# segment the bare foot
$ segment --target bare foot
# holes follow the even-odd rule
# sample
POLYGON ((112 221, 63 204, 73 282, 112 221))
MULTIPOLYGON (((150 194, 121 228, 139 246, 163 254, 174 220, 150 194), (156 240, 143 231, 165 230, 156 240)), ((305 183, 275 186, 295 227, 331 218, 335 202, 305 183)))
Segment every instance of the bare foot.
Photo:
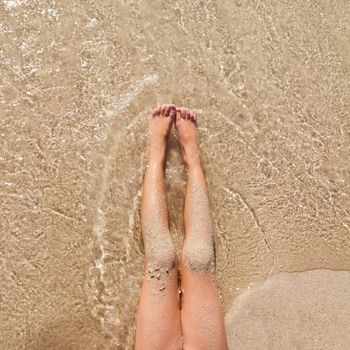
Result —
POLYGON ((158 106, 153 110, 150 122, 150 132, 146 154, 146 158, 148 159, 148 162, 159 162, 163 163, 165 159, 166 148, 171 128, 173 124, 175 117, 176 113, 176 109, 175 105, 171 104, 164 104, 158 106))
POLYGON ((180 108, 176 108, 176 112, 175 125, 180 143, 181 152, 185 164, 187 168, 191 166, 200 164, 200 152, 198 142, 198 138, 197 119, 193 112, 186 108, 182 107, 180 108))

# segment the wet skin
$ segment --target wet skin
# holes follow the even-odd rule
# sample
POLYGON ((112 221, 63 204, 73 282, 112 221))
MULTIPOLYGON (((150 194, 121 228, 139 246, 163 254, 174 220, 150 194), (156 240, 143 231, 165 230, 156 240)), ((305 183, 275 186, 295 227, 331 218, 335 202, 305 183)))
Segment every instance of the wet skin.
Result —
POLYGON ((135 350, 161 349, 216 350, 227 350, 227 343, 222 312, 215 279, 215 267, 213 229, 207 190, 202 166, 198 140, 197 118, 191 110, 183 107, 179 108, 171 104, 156 106, 150 120, 150 134, 146 152, 147 166, 144 178, 141 211, 141 222, 145 252, 145 272, 141 292, 137 320, 135 350), (164 174, 165 157, 170 128, 175 124, 182 156, 188 177, 185 199, 184 217, 186 237, 181 257, 178 262, 175 252, 175 248, 170 235, 165 191, 164 174), (180 310, 178 294, 178 273, 181 273, 183 300, 180 310))

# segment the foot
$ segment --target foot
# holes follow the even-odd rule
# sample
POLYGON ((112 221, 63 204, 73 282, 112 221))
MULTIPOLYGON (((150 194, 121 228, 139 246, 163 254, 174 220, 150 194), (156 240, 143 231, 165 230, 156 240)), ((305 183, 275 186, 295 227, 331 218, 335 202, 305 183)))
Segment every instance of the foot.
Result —
POLYGON ((196 165, 200 164, 200 152, 198 142, 198 138, 197 119, 193 112, 186 108, 180 107, 182 108, 176 108, 175 126, 176 128, 180 144, 181 151, 184 162, 187 168, 192 165, 196 165))
POLYGON ((175 105, 169 104, 164 104, 156 107, 153 112, 151 117, 150 124, 150 132, 148 144, 146 153, 146 157, 149 162, 164 162, 165 158, 167 144, 171 128, 173 124, 175 117, 176 113, 176 109, 175 105))

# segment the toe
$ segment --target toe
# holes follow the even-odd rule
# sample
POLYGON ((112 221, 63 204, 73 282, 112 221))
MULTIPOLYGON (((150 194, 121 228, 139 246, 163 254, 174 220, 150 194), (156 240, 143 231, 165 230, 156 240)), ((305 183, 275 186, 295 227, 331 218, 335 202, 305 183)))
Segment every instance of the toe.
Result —
POLYGON ((165 112, 165 116, 169 116, 171 112, 175 107, 174 105, 170 104, 166 104, 165 112))
POLYGON ((153 118, 154 117, 159 115, 160 111, 160 106, 158 105, 159 106, 155 107, 152 113, 153 118))
POLYGON ((167 116, 169 116, 170 112, 170 105, 168 104, 166 104, 165 107, 164 115, 167 116))
POLYGON ((174 121, 176 114, 176 108, 173 104, 173 108, 170 109, 170 113, 169 115, 174 121))
POLYGON ((196 117, 194 113, 191 111, 190 112, 190 119, 193 123, 194 122, 196 121, 196 117))
POLYGON ((176 108, 175 112, 176 111, 175 121, 179 121, 181 118, 181 108, 176 108))
POLYGON ((176 111, 176 105, 172 104, 169 105, 170 107, 171 112, 172 110, 175 111, 176 111))
POLYGON ((164 104, 160 106, 160 113, 161 115, 165 115, 166 110, 166 106, 168 105, 164 104))
POLYGON ((195 125, 196 127, 197 125, 197 117, 194 113, 193 116, 192 121, 195 125))
POLYGON ((187 119, 187 109, 183 107, 181 109, 181 118, 186 119, 187 119))

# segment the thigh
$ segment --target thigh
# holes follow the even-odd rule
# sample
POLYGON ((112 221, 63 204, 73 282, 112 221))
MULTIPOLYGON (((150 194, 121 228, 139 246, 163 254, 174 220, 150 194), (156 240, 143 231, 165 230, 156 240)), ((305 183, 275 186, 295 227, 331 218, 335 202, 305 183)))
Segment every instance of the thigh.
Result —
POLYGON ((181 313, 181 318, 182 332, 184 340, 184 350, 224 350, 228 349, 223 316, 217 287, 215 281, 215 277, 213 272, 201 273, 195 272, 184 265, 181 268, 181 277, 183 293, 181 313))
POLYGON ((141 291, 137 320, 135 346, 135 350, 181 350, 181 325, 179 304, 178 297, 178 273, 176 268, 167 278, 167 280, 162 280, 163 277, 159 279, 156 270, 153 275, 146 271, 141 291))

